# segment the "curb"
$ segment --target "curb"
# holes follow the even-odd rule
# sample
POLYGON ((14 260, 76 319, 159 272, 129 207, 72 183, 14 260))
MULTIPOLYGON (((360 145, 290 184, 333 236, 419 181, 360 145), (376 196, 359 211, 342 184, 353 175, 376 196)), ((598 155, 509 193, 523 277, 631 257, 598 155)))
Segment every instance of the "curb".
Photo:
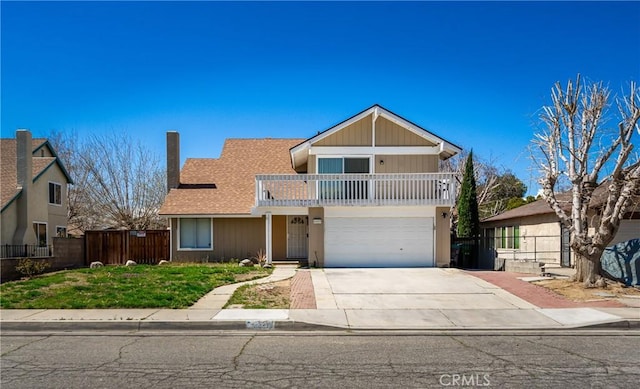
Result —
POLYGON ((631 319, 627 320, 623 319, 623 320, 612 322, 605 323, 601 323, 590 325, 577 327, 577 329, 585 328, 583 329, 632 329, 637 330, 635 329, 640 329, 640 320, 635 320, 631 319))
POLYGON ((69 320, 67 321, 5 321, 0 323, 0 330, 5 331, 37 332, 42 331, 59 331, 63 332, 80 331, 128 331, 132 332, 141 331, 226 331, 231 330, 235 331, 266 332, 274 330, 289 331, 336 331, 349 330, 345 328, 287 320, 281 321, 268 320, 224 321, 108 321, 69 320))
POLYGON ((640 320, 622 320, 613 322, 592 324, 588 325, 547 328, 473 328, 469 327, 453 328, 366 328, 341 327, 288 320, 251 320, 185 321, 150 321, 134 320, 130 321, 78 320, 63 320, 59 321, 6 321, 0 322, 0 330, 11 332, 41 332, 112 331, 137 332, 152 331, 223 331, 254 332, 289 331, 294 332, 317 331, 335 332, 354 331, 368 332, 391 331, 431 331, 457 333, 480 331, 502 332, 507 331, 557 331, 606 330, 640 330, 640 320))

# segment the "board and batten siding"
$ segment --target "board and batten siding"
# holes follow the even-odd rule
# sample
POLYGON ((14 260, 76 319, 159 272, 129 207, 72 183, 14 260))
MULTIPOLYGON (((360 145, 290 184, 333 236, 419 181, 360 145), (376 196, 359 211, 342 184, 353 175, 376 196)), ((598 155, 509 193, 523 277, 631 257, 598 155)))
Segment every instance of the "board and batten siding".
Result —
POLYGON ((375 172, 378 173, 433 173, 438 172, 438 156, 434 155, 378 155, 375 159, 375 172))
POLYGON ((263 217, 257 218, 250 218, 241 217, 237 218, 213 218, 213 250, 178 250, 178 232, 177 219, 173 218, 171 220, 172 260, 180 262, 199 261, 209 261, 214 262, 229 261, 232 259, 239 259, 250 258, 256 255, 259 250, 265 250, 265 221, 263 217))
POLYGON ((339 131, 320 140, 315 143, 314 146, 372 146, 372 119, 370 115, 344 128, 339 131))
POLYGON ((376 143, 375 146, 434 146, 435 144, 422 137, 419 136, 395 123, 394 123, 383 117, 379 117, 376 122, 376 132, 375 139, 376 143))

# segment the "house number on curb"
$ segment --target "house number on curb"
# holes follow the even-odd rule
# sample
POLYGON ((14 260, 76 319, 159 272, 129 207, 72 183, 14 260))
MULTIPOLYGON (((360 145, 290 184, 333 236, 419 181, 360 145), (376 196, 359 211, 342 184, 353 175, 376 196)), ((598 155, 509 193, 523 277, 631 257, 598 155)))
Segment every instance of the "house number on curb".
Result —
POLYGON ((266 320, 262 321, 256 320, 247 320, 246 323, 246 328, 248 329, 263 330, 271 330, 275 328, 275 321, 271 320, 266 320))

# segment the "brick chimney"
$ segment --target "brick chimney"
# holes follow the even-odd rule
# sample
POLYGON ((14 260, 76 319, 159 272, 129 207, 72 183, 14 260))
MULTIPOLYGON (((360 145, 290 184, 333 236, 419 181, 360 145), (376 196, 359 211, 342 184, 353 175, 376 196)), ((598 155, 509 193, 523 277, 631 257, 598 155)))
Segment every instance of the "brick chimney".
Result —
POLYGON ((17 186, 21 188, 21 193, 16 200, 17 219, 16 228, 13 239, 13 244, 21 245, 24 244, 36 244, 36 237, 32 225, 33 221, 31 199, 32 195, 33 177, 32 168, 33 164, 32 155, 33 150, 32 141, 32 134, 27 130, 21 129, 16 131, 16 154, 17 186))
POLYGON ((178 187, 180 183, 180 150, 179 133, 176 131, 167 131, 167 192, 178 187))

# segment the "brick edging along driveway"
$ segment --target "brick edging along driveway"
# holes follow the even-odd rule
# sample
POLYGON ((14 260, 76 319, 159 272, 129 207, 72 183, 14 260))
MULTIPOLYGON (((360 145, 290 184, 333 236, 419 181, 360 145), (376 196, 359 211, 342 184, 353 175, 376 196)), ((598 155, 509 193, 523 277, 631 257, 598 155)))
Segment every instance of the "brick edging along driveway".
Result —
POLYGON ((316 309, 315 293, 310 272, 309 270, 302 270, 298 269, 295 275, 291 280, 291 287, 290 296, 291 298, 290 309, 316 309))
POLYGON ((582 302, 575 302, 550 290, 540 286, 518 279, 518 277, 531 277, 531 274, 526 274, 495 271, 465 271, 466 274, 476 277, 495 285, 520 298, 540 308, 581 308, 585 307, 600 308, 612 308, 625 307, 627 306, 617 301, 609 300, 582 302))

